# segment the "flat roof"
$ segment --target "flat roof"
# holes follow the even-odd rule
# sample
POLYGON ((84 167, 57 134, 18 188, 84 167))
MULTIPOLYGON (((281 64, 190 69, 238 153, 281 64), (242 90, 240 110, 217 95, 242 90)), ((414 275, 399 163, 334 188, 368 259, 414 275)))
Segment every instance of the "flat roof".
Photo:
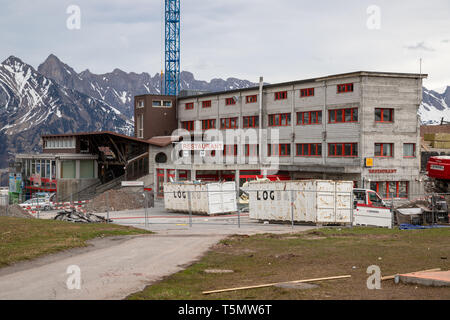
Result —
MULTIPOLYGON (((386 77, 413 78, 427 78, 428 74, 403 73, 389 72, 360 71, 359 71, 355 71, 357 72, 352 72, 326 76, 308 79, 298 80, 286 82, 271 84, 267 84, 263 85, 263 89, 273 88, 275 87, 291 85, 313 82, 345 78, 356 76, 363 76, 386 77)), ((259 86, 255 86, 246 88, 223 91, 211 92, 202 94, 186 96, 187 97, 178 97, 178 100, 185 100, 195 98, 205 97, 215 95, 227 94, 245 91, 250 91, 259 90, 259 86)))

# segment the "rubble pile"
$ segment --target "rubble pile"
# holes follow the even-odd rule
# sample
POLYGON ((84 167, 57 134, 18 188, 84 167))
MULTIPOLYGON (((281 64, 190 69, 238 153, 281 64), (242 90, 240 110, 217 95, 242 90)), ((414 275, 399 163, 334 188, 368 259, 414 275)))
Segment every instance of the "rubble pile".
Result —
POLYGON ((0 216, 16 217, 21 218, 34 218, 34 216, 25 211, 25 210, 18 205, 12 205, 7 207, 3 206, 0 206, 0 216))
POLYGON ((145 207, 145 198, 142 192, 132 192, 120 190, 110 190, 101 194, 88 203, 85 209, 89 212, 97 212, 116 211, 140 209, 145 207))
POLYGON ((54 220, 65 221, 69 222, 82 223, 101 223, 112 222, 112 220, 103 218, 103 217, 94 214, 78 212, 75 210, 66 210, 64 211, 60 211, 54 218, 54 220))

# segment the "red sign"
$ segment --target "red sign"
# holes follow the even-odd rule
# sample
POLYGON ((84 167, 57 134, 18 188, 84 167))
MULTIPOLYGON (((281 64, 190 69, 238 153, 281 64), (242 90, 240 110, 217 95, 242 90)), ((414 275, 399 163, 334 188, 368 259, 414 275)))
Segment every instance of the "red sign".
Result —
POLYGON ((369 173, 374 173, 372 174, 381 173, 385 173, 389 174, 396 173, 397 171, 397 169, 369 169, 369 173))

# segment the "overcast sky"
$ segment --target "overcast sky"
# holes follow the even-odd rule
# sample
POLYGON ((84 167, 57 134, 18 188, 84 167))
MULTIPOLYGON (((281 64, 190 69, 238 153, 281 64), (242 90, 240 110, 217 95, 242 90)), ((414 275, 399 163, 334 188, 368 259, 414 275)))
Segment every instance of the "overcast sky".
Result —
MULTIPOLYGON (((271 83, 301 79, 337 73, 363 70, 419 73, 419 58, 423 58, 423 72, 429 74, 429 79, 424 82, 427 88, 437 88, 450 84, 450 0, 444 0, 369 0, 314 0, 181 0, 181 69, 195 73, 196 79, 207 80, 218 78, 236 77, 257 82, 260 75, 264 76, 264 80, 271 83), (372 4, 380 8, 380 21, 375 11, 367 11, 372 4)), ((161 34, 163 7, 163 0, 0 0, 0 61, 13 54, 36 68, 52 52, 79 72, 87 69, 95 73, 109 72, 116 68, 139 73, 148 72, 153 75, 160 72, 162 51, 161 34), (67 8, 71 5, 78 5, 81 11, 81 22, 80 29, 71 30, 67 28, 67 8)))

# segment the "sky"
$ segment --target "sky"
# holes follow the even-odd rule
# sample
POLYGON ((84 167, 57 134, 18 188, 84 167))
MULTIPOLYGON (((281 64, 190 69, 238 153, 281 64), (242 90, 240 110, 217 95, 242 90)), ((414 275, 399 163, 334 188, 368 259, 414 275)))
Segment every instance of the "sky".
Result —
MULTIPOLYGON (((260 75, 267 82, 272 83, 317 77, 360 70, 419 73, 422 57, 422 72, 430 75, 424 84, 427 88, 434 89, 450 85, 450 1, 446 0, 368 0, 314 0, 181 0, 181 69, 193 73, 198 80, 233 77, 258 82, 260 75)), ((94 73, 105 73, 117 68, 129 72, 157 74, 161 71, 163 53, 162 38, 163 0, 0 0, 0 62, 13 54, 36 68, 51 52, 79 72, 88 69, 94 73), (79 20, 70 9, 74 4, 80 10, 79 20)))

